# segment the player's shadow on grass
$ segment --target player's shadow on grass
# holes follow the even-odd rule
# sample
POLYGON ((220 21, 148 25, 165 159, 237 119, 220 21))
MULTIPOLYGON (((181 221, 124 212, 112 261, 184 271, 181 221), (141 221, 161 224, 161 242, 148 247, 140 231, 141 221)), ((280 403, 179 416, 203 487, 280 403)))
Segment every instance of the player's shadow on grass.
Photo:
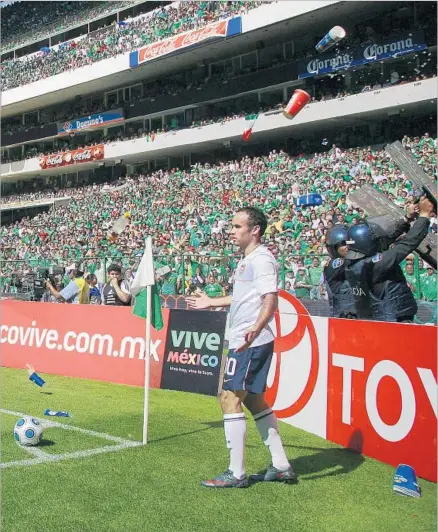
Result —
POLYGON ((365 460, 362 454, 363 442, 363 435, 361 430, 355 430, 350 438, 347 448, 323 448, 300 446, 290 446, 292 447, 320 451, 308 456, 300 456, 291 461, 297 474, 303 480, 312 480, 349 473, 360 467, 365 460))
POLYGON ((182 432, 171 435, 155 438, 150 440, 150 443, 155 442, 165 441, 166 440, 184 436, 193 434, 209 430, 216 428, 223 428, 223 421, 215 421, 211 422, 202 422, 202 425, 206 425, 205 427, 186 432, 182 432))
POLYGON ((322 448, 303 447, 297 446, 299 448, 320 451, 313 454, 305 456, 300 456, 290 461, 298 477, 304 481, 313 480, 346 474, 350 473, 359 467, 365 460, 363 456, 355 451, 349 449, 333 448, 326 449, 322 448))
MULTIPOLYGON (((294 469, 299 481, 307 481, 347 474, 361 466, 365 459, 361 453, 363 445, 363 436, 361 431, 357 430, 353 434, 349 441, 348 448, 325 448, 295 445, 283 445, 287 449, 308 450, 313 452, 312 454, 298 456, 289 460, 294 469)), ((262 472, 258 472, 253 478, 256 482, 262 478, 262 472)))

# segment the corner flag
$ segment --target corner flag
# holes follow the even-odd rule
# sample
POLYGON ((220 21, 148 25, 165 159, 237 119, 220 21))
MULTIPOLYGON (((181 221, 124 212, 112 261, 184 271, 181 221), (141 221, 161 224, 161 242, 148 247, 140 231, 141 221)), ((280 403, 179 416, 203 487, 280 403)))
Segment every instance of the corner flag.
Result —
POLYGON ((152 253, 152 246, 149 238, 146 243, 146 249, 141 260, 140 264, 131 287, 131 292, 136 298, 133 310, 133 314, 144 319, 148 317, 147 306, 147 287, 151 287, 151 309, 150 318, 152 326, 159 331, 163 326, 163 321, 161 309, 161 303, 155 282, 155 276, 152 253))
POLYGON ((156 330, 160 330, 163 326, 163 322, 160 299, 156 287, 152 251, 152 240, 149 236, 146 241, 146 247, 138 269, 131 287, 131 292, 136 298, 133 314, 145 319, 146 326, 145 363, 144 398, 143 442, 143 444, 147 444, 148 422, 149 398, 150 366, 151 340, 151 324, 156 330))

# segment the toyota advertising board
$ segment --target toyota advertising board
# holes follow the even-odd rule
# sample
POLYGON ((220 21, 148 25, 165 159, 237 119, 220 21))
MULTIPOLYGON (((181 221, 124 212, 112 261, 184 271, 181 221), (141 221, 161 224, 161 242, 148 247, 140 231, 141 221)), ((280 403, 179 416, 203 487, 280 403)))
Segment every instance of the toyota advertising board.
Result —
POLYGON ((281 291, 280 312, 276 317, 275 353, 268 378, 267 399, 279 418, 285 422, 394 466, 403 463, 411 464, 420 476, 436 482, 437 476, 436 446, 437 422, 437 328, 430 326, 312 317, 302 303, 288 293, 281 291))
MULTIPOLYGON (((275 316, 276 335, 274 355, 268 378, 267 400, 282 421, 391 465, 406 463, 414 467, 418 475, 436 482, 437 382, 437 328, 429 326, 312 317, 302 303, 286 292, 280 291, 279 312, 275 316)), ((1 364, 6 367, 23 368, 27 362, 42 372, 142 386, 144 371, 144 321, 132 315, 128 308, 59 305, 11 301, 1 301, 2 322, 0 332, 1 364)), ((166 338, 169 346, 178 343, 178 363, 168 361, 176 367, 187 368, 198 360, 197 355, 211 357, 221 350, 223 338, 218 339, 225 319, 225 313, 188 312, 184 324, 184 311, 170 311, 178 313, 174 337, 168 336, 169 310, 163 309, 165 327, 160 331, 152 331, 151 368, 151 386, 172 388, 172 378, 164 378, 163 369, 166 338), (222 321, 211 328, 206 316, 221 315, 222 321), (180 360, 180 353, 185 350, 188 342, 187 356, 180 360), (195 340, 202 347, 194 351, 195 340)), ((178 372, 178 389, 208 393, 217 386, 219 373, 208 370, 213 375, 200 375, 209 390, 202 390, 199 383, 187 380, 183 372, 178 372)))

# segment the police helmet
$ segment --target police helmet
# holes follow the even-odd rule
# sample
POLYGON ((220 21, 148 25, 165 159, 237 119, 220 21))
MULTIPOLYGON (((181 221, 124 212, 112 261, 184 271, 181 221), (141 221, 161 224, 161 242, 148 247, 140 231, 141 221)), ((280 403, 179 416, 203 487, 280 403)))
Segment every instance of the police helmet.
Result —
POLYGON ((328 230, 326 240, 326 246, 328 253, 332 259, 339 258, 338 249, 340 245, 345 245, 347 240, 347 235, 348 227, 342 224, 336 225, 328 230))
POLYGON ((347 239, 348 251, 345 257, 350 260, 357 260, 366 257, 371 257, 377 253, 379 249, 378 242, 373 232, 373 227, 365 223, 362 224, 354 225, 349 228, 347 235, 347 239))

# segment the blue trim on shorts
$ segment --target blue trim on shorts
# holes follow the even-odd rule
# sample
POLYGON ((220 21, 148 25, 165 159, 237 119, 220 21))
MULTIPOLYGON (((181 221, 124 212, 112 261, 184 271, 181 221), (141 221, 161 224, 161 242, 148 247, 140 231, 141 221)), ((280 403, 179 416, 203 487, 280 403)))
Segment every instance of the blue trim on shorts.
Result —
POLYGON ((225 391, 246 391, 253 394, 262 394, 266 389, 267 379, 273 354, 274 342, 272 342, 259 346, 249 348, 241 353, 236 354, 234 349, 230 349, 227 359, 224 375, 223 385, 222 389, 225 391))

